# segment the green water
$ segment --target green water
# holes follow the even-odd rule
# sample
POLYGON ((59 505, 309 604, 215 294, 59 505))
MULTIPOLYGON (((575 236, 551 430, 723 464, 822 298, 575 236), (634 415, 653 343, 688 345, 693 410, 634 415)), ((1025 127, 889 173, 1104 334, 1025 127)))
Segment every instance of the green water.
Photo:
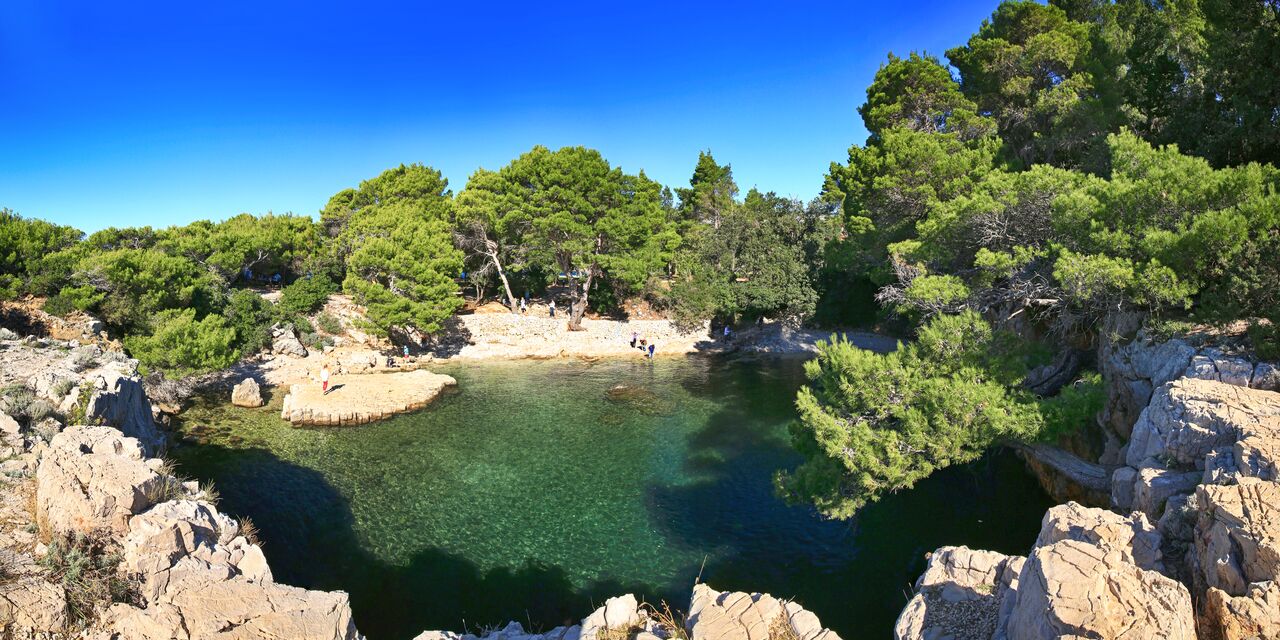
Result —
POLYGON ((178 427, 183 442, 173 451, 185 474, 216 482, 224 510, 256 522, 278 581, 350 592, 358 627, 373 640, 407 639, 428 628, 463 629, 515 619, 539 629, 577 620, 608 596, 631 591, 682 610, 696 576, 720 589, 765 591, 801 602, 847 639, 886 638, 928 550, 951 543, 1025 554, 1049 501, 1015 458, 1000 453, 968 467, 951 469, 865 510, 854 523, 824 521, 808 508, 788 507, 771 493, 771 474, 799 462, 786 442, 794 392, 803 381, 799 363, 788 361, 734 362, 707 358, 594 363, 554 361, 454 366, 441 370, 458 378, 460 390, 421 412, 358 428, 294 429, 278 419, 278 397, 267 409, 244 410, 206 402, 186 412, 178 427))

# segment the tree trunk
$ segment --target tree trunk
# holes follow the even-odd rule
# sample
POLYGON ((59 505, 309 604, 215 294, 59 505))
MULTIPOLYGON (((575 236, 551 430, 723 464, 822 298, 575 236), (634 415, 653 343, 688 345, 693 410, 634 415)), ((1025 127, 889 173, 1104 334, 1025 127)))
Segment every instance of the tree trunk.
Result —
POLYGON ((587 276, 580 293, 575 280, 571 286, 574 290, 573 305, 569 325, 571 331, 581 331, 581 321, 587 308, 589 291, 597 268, 593 265, 587 269, 587 276))
POLYGON ((495 250, 495 252, 488 254, 495 267, 505 290, 508 300, 508 305, 513 313, 518 313, 518 304, 512 292, 507 276, 503 267, 500 262, 498 255, 495 250))

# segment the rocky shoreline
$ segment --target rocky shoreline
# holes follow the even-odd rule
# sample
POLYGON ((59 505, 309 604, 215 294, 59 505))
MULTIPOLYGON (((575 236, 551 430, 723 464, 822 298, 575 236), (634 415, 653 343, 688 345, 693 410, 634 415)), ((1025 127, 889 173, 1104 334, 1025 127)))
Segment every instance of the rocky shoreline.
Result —
MULTIPOLYGON (((100 640, 168 640, 285 638, 303 640, 359 640, 347 593, 303 589, 276 582, 251 525, 219 512, 215 492, 177 476, 162 456, 166 438, 152 418, 152 411, 133 360, 71 341, 24 338, 0 332, 0 376, 8 389, 24 388, 41 401, 58 402, 58 412, 35 419, 21 410, 16 417, 0 412, 0 432, 5 450, 0 514, 0 638, 100 640), (71 581, 60 564, 72 557, 84 558, 102 589, 85 591, 89 580, 80 575, 71 581)), ((532 634, 516 623, 478 635, 425 630, 417 640, 661 640, 678 637, 711 640, 840 640, 800 605, 759 593, 720 592, 700 583, 693 588, 687 616, 682 622, 626 595, 613 598, 575 625, 532 634)), ((447 377, 416 370, 412 373, 356 376, 370 379, 412 375, 415 387, 428 375, 443 388, 447 377)), ((253 406, 257 383, 240 388, 239 399, 253 406)), ((6 395, 4 410, 18 406, 6 395)))
MULTIPOLYGON (((1183 340, 1156 341, 1140 337, 1127 344, 1106 346, 1102 362, 1108 385, 1108 405, 1098 422, 1108 435, 1095 462, 1078 461, 1098 473, 1088 473, 1089 487, 1081 487, 1042 456, 1032 454, 1048 487, 1093 500, 1092 507, 1071 501, 1047 511, 1036 543, 1025 557, 946 546, 933 553, 894 629, 897 640, 919 640, 944 637, 966 640, 1080 637, 1233 640, 1280 638, 1280 398, 1277 366, 1211 347, 1197 347, 1183 340)), ((1071 458, 1071 453, 1050 448, 1059 457, 1071 458)))

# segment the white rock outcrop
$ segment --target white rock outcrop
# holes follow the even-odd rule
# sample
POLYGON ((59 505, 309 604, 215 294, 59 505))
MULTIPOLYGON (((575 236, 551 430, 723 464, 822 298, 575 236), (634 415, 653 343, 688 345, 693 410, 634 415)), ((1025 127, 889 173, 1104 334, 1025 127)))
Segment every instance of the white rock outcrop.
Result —
POLYGON ((127 531, 129 520, 151 506, 162 493, 170 479, 158 473, 159 461, 147 459, 139 442, 108 426, 73 426, 55 436, 41 460, 36 475, 36 507, 38 521, 46 531, 72 531, 87 532, 104 529, 120 535, 127 531))
POLYGON ((259 384, 252 378, 245 378, 243 381, 235 385, 232 390, 231 403, 236 406, 250 408, 255 408, 263 406, 265 404, 259 384))

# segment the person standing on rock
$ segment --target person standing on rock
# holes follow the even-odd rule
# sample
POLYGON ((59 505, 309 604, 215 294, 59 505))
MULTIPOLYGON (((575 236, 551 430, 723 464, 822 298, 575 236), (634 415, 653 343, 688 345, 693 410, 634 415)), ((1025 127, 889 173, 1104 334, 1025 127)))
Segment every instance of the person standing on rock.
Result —
POLYGON ((328 364, 325 364, 322 368, 320 375, 322 386, 322 395, 327 395, 330 377, 330 370, 328 364))

